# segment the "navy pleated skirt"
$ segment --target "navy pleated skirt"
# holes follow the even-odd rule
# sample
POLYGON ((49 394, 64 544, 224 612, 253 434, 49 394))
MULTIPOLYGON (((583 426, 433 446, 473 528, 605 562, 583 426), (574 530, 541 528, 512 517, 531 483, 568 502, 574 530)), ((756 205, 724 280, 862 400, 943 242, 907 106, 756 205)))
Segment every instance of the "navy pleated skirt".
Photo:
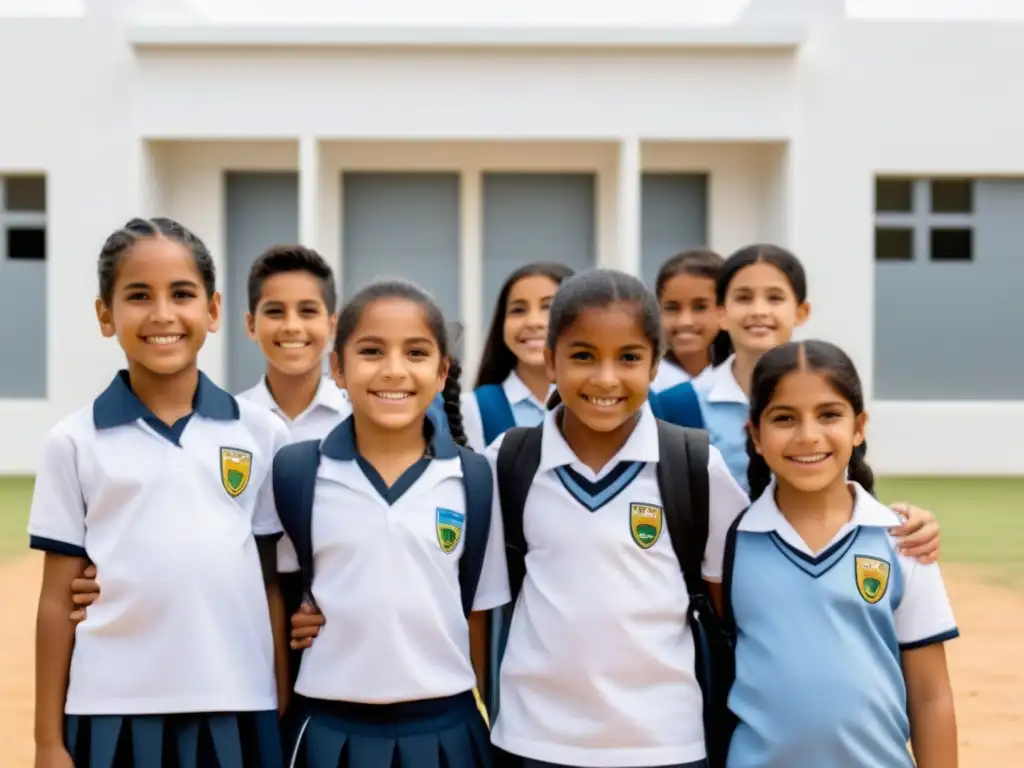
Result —
POLYGON ((295 703, 303 714, 293 744, 289 768, 491 768, 491 749, 488 727, 470 691, 447 698, 379 705, 302 699, 295 703))
POLYGON ((65 724, 65 743, 76 768, 284 768, 284 756, 277 711, 260 712, 154 715, 150 716, 68 715, 65 724))

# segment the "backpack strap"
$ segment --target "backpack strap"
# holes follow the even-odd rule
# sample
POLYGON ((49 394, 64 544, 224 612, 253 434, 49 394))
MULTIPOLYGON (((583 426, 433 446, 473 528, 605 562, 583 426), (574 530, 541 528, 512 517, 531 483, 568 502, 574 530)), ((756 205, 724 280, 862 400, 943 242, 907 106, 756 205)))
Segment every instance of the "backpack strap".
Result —
POLYGON ((485 444, 489 445, 499 436, 516 425, 512 408, 502 386, 494 383, 476 388, 474 392, 480 414, 485 444))
POLYGON ((458 450, 463 472, 463 480, 466 505, 466 518, 464 524, 465 541, 459 564, 459 579, 463 610, 466 616, 470 615, 481 575, 492 521, 493 493, 493 477, 489 462, 485 457, 460 446, 458 450))
POLYGON ((526 428, 515 427, 506 432, 499 450, 496 464, 499 495, 502 512, 512 605, 516 601, 525 576, 525 558, 527 550, 523 526, 523 521, 526 499, 540 464, 543 425, 526 428))
POLYGON ((285 532, 295 547, 300 567, 304 592, 309 600, 313 600, 311 589, 313 572, 312 540, 311 536, 314 489, 321 455, 319 439, 285 445, 274 457, 272 468, 272 483, 276 509, 285 532))
POLYGON ((695 429, 704 429, 705 426, 698 396, 691 382, 684 382, 658 393, 653 394, 649 397, 652 409, 658 419, 683 427, 687 427, 695 429))
POLYGON ((659 447, 659 460, 656 473, 664 507, 664 512, 673 548, 679 562, 691 601, 700 596, 708 597, 701 570, 709 533, 709 482, 707 470, 709 454, 708 434, 700 430, 685 428, 659 420, 657 424, 659 447))
POLYGON ((449 429, 443 394, 439 393, 433 400, 428 407, 427 415, 429 419, 433 413, 435 416, 436 422, 439 427, 445 431, 449 429))
POLYGON ((724 628, 734 636, 736 629, 731 596, 733 575, 739 526, 747 510, 745 510, 738 515, 729 528, 726 536, 723 565, 723 577, 722 584, 723 602, 721 618, 724 628))

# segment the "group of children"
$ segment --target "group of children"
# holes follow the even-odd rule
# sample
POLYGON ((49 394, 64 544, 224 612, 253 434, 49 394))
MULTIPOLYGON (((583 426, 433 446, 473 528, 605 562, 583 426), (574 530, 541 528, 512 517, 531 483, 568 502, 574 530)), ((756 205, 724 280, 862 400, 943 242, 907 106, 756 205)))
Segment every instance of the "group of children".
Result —
POLYGON ((366 285, 338 313, 332 272, 318 253, 298 246, 278 246, 261 255, 250 272, 247 324, 268 362, 264 379, 235 398, 199 372, 196 353, 221 320, 212 259, 201 240, 173 220, 133 220, 109 237, 100 254, 97 311, 102 333, 119 341, 128 364, 92 404, 62 421, 46 440, 30 514, 31 546, 46 553, 37 627, 36 768, 397 768, 491 766, 629 768, 685 767, 956 766, 956 728, 942 642, 958 633, 937 566, 938 527, 927 511, 877 503, 864 453, 867 415, 854 365, 828 342, 789 340, 809 312, 805 274, 796 256, 773 246, 751 246, 724 260, 707 250, 683 253, 664 264, 653 293, 634 277, 608 269, 574 274, 560 264, 533 264, 510 274, 499 295, 474 391, 463 395, 442 312, 429 294, 401 280, 366 285), (695 608, 703 596, 713 605, 735 675, 709 675, 708 622, 695 608), (689 397, 699 406, 677 425, 655 417, 689 397), (332 339, 330 380, 320 372, 332 339), (727 694, 727 712, 708 706, 727 694))

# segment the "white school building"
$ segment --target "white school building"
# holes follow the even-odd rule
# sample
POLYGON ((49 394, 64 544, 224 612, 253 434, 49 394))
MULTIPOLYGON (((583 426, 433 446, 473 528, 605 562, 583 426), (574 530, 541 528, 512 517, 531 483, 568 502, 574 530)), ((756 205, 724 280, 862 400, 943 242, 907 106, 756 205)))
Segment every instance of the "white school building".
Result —
POLYGON ((400 274, 428 287, 464 328, 466 369, 475 369, 497 286, 513 266, 538 259, 621 268, 651 279, 661 261, 683 248, 705 244, 725 254, 752 241, 773 241, 793 249, 808 267, 812 318, 803 334, 840 343, 856 360, 870 398, 870 460, 881 474, 1024 474, 1024 353, 1024 116, 1018 79, 1024 68, 1024 24, 999 21, 855 19, 850 0, 710 0, 482 3, 463 0, 353 2, 186 0, 85 0, 64 13, 42 16, 39 0, 0 21, 0 474, 34 472, 43 437, 58 419, 95 398, 123 362, 116 342, 100 337, 94 313, 97 255, 104 238, 133 215, 176 217, 203 237, 215 253, 227 322, 201 353, 207 374, 234 392, 250 386, 261 370, 258 349, 244 336, 245 276, 252 259, 268 244, 299 241, 319 249, 337 269, 343 298, 377 275, 400 274))

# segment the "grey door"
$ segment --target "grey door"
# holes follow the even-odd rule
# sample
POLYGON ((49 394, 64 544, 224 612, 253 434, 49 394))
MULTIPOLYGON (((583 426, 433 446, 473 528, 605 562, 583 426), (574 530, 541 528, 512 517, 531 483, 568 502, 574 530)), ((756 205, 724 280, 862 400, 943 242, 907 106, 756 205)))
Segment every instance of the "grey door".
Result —
POLYGON ((342 190, 343 295, 346 300, 367 284, 381 278, 398 277, 414 282, 436 297, 449 323, 460 319, 459 275, 460 214, 459 177, 458 173, 343 173, 342 190))
POLYGON ((483 178, 483 248, 484 298, 482 323, 489 324, 500 288, 509 273, 519 267, 535 261, 560 262, 578 271, 594 267, 596 255, 595 178, 592 174, 502 173, 486 173, 483 178))
POLYGON ((257 344, 249 339, 245 327, 244 315, 248 308, 247 281, 250 268, 261 252, 271 245, 296 243, 298 236, 298 174, 294 172, 228 172, 225 179, 226 195, 226 251, 227 273, 224 289, 231 301, 223 326, 227 339, 228 353, 227 386, 233 393, 252 387, 264 373, 265 362, 257 344))
POLYGON ((947 181, 913 180, 900 196, 897 184, 880 189, 880 210, 876 217, 875 310, 875 397, 893 400, 979 400, 1024 398, 1024 355, 1020 354, 1024 307, 1021 297, 1024 275, 1024 182, 1012 180, 947 181))
POLYGON ((15 398, 45 398, 47 394, 47 337, 46 234, 45 177, 0 177, 0 347, 4 362, 0 364, 0 397, 15 398))
POLYGON ((653 290, 657 272, 666 260, 677 253, 691 248, 706 247, 708 210, 707 199, 707 176, 703 174, 643 173, 641 185, 641 277, 653 290))

